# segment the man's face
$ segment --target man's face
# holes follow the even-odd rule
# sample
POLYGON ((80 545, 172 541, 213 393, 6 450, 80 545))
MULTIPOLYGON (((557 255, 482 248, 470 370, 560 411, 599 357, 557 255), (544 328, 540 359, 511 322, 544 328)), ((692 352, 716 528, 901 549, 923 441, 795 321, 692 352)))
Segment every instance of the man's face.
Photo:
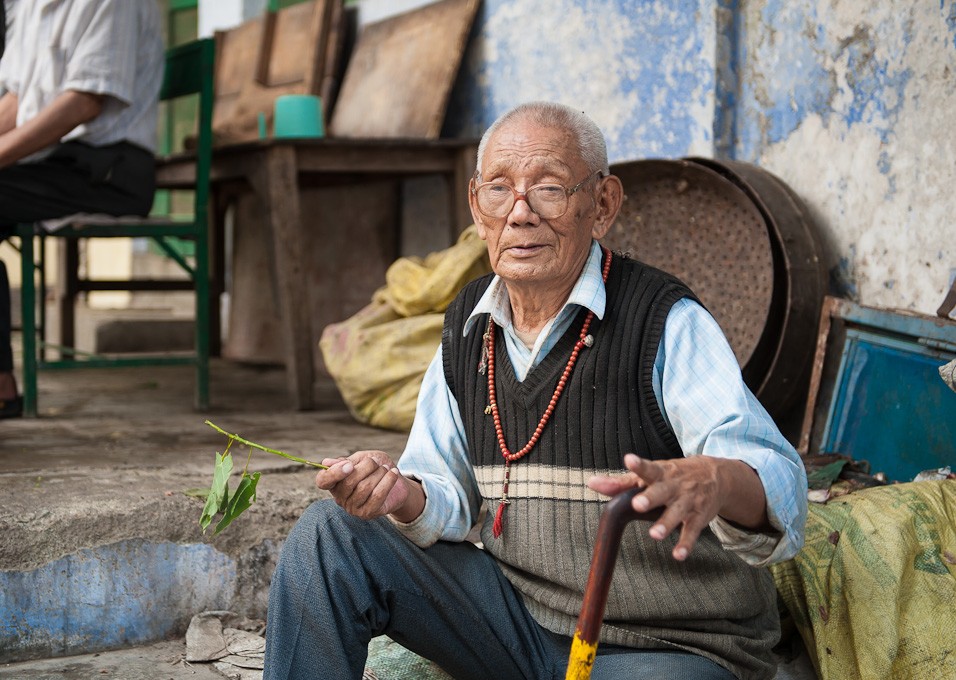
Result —
MULTIPOLYGON (((470 205, 480 237, 486 240, 491 264, 496 274, 509 283, 570 287, 577 278, 588 255, 591 239, 603 237, 611 223, 601 197, 602 179, 592 178, 570 197, 567 211, 558 218, 547 220, 534 213, 525 200, 518 200, 507 216, 500 218, 487 217, 478 210, 475 195, 469 190, 470 205)), ((526 121, 517 121, 498 130, 488 141, 479 170, 481 182, 501 182, 521 193, 540 183, 554 183, 570 189, 599 170, 587 166, 580 156, 573 136, 565 130, 540 126, 526 121)))

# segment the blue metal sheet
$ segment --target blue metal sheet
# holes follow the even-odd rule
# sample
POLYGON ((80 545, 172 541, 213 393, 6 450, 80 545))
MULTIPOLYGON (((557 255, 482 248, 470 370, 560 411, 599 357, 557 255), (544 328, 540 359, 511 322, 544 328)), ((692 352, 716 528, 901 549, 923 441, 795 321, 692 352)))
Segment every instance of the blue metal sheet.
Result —
POLYGON ((870 461, 872 472, 883 471, 891 480, 908 481, 922 470, 956 464, 956 395, 939 378, 938 367, 956 357, 955 352, 928 346, 919 340, 891 336, 865 330, 848 328, 823 438, 822 451, 850 455, 855 459, 870 461))

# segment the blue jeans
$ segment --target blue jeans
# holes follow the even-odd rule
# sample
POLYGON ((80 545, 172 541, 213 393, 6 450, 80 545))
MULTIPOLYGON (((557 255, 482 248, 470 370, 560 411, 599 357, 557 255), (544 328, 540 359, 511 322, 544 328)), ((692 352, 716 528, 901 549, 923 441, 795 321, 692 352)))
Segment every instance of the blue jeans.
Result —
MULTIPOLYGON (((407 541, 386 519, 367 521, 350 516, 330 500, 314 503, 297 522, 283 547, 270 590, 264 680, 336 680, 362 677, 370 638, 384 634, 423 657, 433 660, 457 680, 560 679, 564 677, 571 639, 548 632, 535 622, 491 555, 468 543, 440 542, 424 550, 407 541)), ((682 652, 633 650, 602 644, 592 671, 593 680, 629 679, 652 680, 733 680, 732 673, 704 657, 682 652)))

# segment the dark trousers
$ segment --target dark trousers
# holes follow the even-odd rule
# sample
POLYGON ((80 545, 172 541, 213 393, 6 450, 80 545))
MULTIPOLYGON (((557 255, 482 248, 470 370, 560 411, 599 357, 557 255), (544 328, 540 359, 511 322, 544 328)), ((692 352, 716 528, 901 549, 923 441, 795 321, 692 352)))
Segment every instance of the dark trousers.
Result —
MULTIPOLYGON (((17 224, 61 217, 80 212, 120 215, 146 215, 151 209, 155 187, 155 168, 153 154, 127 142, 96 148, 80 142, 68 142, 59 145, 54 152, 42 160, 17 164, 0 170, 0 243, 12 234, 17 224)), ((10 289, 5 266, 0 260, 0 373, 13 371, 11 343, 10 289)))
MULTIPOLYGON (((271 583, 266 636, 264 680, 361 679, 371 638, 383 634, 423 657, 433 660, 457 680, 556 680, 565 677, 571 640, 544 629, 532 618, 521 598, 490 554, 469 543, 441 542, 422 550, 400 535, 386 518, 370 521, 356 519, 329 500, 313 503, 295 525, 285 543, 271 583)), ((682 651, 636 650, 606 644, 599 646, 591 677, 595 680, 733 680, 733 674, 707 658, 682 651)))

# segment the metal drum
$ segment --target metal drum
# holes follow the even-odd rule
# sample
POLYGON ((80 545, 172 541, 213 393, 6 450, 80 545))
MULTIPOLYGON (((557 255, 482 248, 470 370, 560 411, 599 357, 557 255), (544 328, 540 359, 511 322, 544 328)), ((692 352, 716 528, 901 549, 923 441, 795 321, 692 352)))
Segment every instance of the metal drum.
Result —
POLYGON ((788 420, 794 404, 805 397, 816 340, 817 323, 825 288, 826 276, 819 240, 804 206, 782 181, 766 171, 746 163, 694 158, 679 160, 646 160, 617 164, 610 169, 624 184, 626 199, 617 222, 603 241, 611 249, 630 253, 632 257, 674 274, 690 286, 720 324, 741 366, 744 379, 778 423, 788 420))

